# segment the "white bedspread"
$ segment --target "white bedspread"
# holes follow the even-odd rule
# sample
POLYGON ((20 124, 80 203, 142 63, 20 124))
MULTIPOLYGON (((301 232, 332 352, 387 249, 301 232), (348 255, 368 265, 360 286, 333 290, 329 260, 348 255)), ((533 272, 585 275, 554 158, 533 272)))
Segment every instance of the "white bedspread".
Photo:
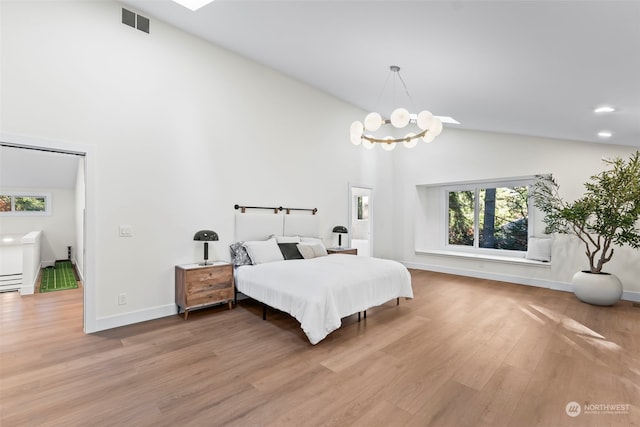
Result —
POLYGON ((308 259, 279 261, 256 265, 241 266, 236 269, 235 282, 237 289, 246 295, 267 305, 290 314, 299 321, 303 330, 312 344, 316 344, 333 331, 340 327, 342 318, 378 305, 399 297, 412 298, 411 278, 407 269, 399 262, 383 259, 342 254, 332 254, 328 256, 308 259))

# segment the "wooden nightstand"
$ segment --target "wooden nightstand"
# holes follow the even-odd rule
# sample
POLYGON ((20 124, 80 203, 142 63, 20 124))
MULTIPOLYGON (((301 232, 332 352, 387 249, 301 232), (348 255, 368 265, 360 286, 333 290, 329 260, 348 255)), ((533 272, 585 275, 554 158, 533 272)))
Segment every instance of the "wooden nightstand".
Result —
POLYGON ((330 254, 346 254, 357 255, 357 248, 339 248, 335 247, 337 248, 327 248, 327 253, 330 254))
POLYGON ((207 265, 191 264, 175 266, 175 302, 178 307, 178 313, 184 309, 184 319, 187 319, 189 311, 193 309, 215 304, 227 302, 231 310, 234 296, 233 265, 229 263, 216 261, 207 265))

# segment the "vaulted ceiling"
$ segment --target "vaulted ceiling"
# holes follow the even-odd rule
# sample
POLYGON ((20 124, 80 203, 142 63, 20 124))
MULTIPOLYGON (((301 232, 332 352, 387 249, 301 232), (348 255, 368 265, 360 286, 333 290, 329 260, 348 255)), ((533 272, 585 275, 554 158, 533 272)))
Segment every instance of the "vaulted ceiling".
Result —
MULTIPOLYGON (((640 146, 640 1, 597 1, 477 1, 255 0, 217 0, 194 12, 168 0, 124 0, 122 4, 151 18, 151 36, 154 19, 159 19, 277 70, 366 110, 376 110, 387 116, 394 107, 389 86, 383 91, 390 65, 399 65, 411 98, 404 103, 410 109, 427 109, 438 115, 452 116, 460 122, 459 128, 521 134, 563 139, 640 146), (596 114, 592 110, 602 105, 614 106, 617 112, 596 114), (613 135, 606 140, 597 135, 600 130, 609 130, 613 135)), ((396 89, 394 97, 402 102, 404 93, 396 89)))

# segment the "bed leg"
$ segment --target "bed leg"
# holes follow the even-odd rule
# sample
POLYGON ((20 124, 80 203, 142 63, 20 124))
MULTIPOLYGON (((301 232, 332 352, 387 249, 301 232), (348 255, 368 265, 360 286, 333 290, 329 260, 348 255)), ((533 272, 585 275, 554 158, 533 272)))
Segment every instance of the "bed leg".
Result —
POLYGON ((263 305, 263 320, 266 320, 267 309, 266 305, 263 305))
POLYGON ((364 319, 366 319, 367 313, 365 309, 364 311, 364 317, 363 315, 364 319))
POLYGON ((399 297, 397 297, 397 305, 399 305, 399 297))
POLYGON ((362 321, 361 320, 361 314, 362 313, 358 312, 358 322, 362 321))

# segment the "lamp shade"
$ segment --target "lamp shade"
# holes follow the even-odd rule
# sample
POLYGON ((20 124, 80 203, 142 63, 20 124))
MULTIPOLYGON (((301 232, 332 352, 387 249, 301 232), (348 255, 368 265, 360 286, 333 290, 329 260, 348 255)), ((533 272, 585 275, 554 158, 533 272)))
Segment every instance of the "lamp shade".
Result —
POLYGON ((193 239, 195 241, 218 241, 219 239, 218 235, 215 231, 209 230, 201 230, 197 232, 196 232, 193 239))

